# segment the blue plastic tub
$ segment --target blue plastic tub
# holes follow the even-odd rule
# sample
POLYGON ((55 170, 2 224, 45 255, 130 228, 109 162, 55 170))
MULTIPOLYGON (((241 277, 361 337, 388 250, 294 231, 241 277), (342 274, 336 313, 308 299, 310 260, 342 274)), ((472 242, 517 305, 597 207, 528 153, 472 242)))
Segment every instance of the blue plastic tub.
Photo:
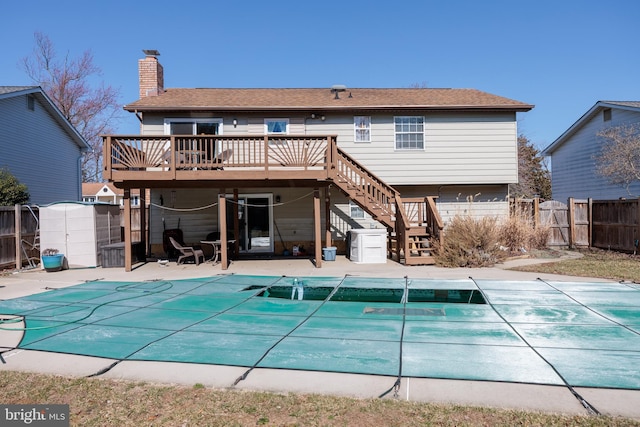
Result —
POLYGON ((326 247, 324 248, 323 249, 323 257, 325 261, 335 261, 337 248, 335 247, 326 247))

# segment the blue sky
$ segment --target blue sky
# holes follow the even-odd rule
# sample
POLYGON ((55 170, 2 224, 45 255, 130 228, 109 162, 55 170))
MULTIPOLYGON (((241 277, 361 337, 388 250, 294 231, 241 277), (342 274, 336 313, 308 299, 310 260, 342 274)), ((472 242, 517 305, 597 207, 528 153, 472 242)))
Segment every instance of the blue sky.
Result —
MULTIPOLYGON (((518 130, 540 148, 545 148, 599 100, 640 101, 640 1, 634 0, 436 0, 406 0, 402 2, 376 2, 355 0, 293 1, 201 1, 179 2, 136 0, 7 1, 2 7, 3 22, 0 28, 0 85, 32 85, 18 63, 34 49, 34 31, 45 33, 53 42, 59 55, 75 57, 90 49, 105 83, 120 89, 122 105, 138 99, 137 60, 143 57, 142 49, 158 49, 165 72, 165 87, 329 87, 337 83, 352 87, 406 87, 417 84, 429 87, 473 88, 536 105, 531 112, 519 114, 518 130)), ((118 133, 138 133, 138 123, 134 116, 123 112, 124 117, 116 127, 118 133)))

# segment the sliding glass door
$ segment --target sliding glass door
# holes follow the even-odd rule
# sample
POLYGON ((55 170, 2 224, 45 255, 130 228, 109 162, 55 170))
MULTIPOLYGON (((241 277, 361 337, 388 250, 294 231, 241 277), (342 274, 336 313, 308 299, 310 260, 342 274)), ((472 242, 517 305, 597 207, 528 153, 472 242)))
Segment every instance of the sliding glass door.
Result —
MULTIPOLYGON (((273 239, 272 212, 272 194, 245 194, 238 197, 237 207, 239 230, 239 239, 240 252, 249 253, 266 253, 274 251, 273 239)), ((229 239, 235 239, 234 228, 234 215, 235 209, 233 196, 227 194, 227 203, 226 216, 228 233, 229 239)))

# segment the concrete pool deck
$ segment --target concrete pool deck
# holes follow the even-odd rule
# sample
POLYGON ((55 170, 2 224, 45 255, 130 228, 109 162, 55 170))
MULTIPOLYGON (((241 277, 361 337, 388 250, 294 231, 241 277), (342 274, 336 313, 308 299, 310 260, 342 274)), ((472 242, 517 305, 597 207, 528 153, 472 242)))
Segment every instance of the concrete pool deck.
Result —
MULTIPOLYGON (((385 264, 354 264, 339 255, 334 262, 324 262, 319 270, 307 259, 287 259, 233 262, 227 270, 221 270, 220 265, 207 264, 178 266, 173 262, 166 266, 155 263, 142 264, 129 273, 120 268, 72 269, 54 273, 48 273, 38 270, 15 273, 0 277, 0 299, 10 299, 35 294, 53 288, 62 288, 96 280, 139 282, 151 280, 175 280, 223 274, 258 275, 272 276, 337 277, 348 275, 368 277, 454 279, 532 280, 539 278, 558 281, 591 281, 608 282, 605 280, 509 271, 512 266, 553 260, 525 259, 513 260, 494 268, 470 269, 445 269, 432 266, 405 267, 390 261, 385 264)), ((323 393, 359 397, 374 397, 393 386, 396 378, 387 376, 256 368, 244 381, 233 386, 234 381, 247 370, 240 367, 168 362, 124 361, 100 377, 191 385, 200 383, 210 387, 285 392, 323 393)), ((450 403, 545 411, 570 414, 588 414, 586 410, 567 387, 501 382, 420 378, 403 378, 399 389, 385 396, 416 401, 450 403)), ((91 376, 116 360, 92 357, 18 349, 3 354, 6 364, 0 364, 0 370, 16 370, 74 376, 91 376)), ((619 389, 575 388, 576 392, 603 414, 636 418, 640 418, 640 391, 619 389)), ((9 348, 17 346, 15 334, 0 333, 0 345, 9 348)))

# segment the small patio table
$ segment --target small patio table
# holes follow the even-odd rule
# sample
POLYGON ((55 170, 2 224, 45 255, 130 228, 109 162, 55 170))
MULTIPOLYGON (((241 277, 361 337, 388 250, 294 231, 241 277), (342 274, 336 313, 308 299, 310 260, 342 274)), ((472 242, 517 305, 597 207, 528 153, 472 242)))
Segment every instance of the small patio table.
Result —
MULTIPOLYGON (((220 240, 203 240, 199 242, 202 244, 211 245, 213 249, 213 251, 212 256, 206 261, 210 261, 215 264, 219 262, 219 256, 221 248, 222 241, 220 240)), ((235 240, 228 240, 226 244, 231 245, 235 243, 235 240)))

